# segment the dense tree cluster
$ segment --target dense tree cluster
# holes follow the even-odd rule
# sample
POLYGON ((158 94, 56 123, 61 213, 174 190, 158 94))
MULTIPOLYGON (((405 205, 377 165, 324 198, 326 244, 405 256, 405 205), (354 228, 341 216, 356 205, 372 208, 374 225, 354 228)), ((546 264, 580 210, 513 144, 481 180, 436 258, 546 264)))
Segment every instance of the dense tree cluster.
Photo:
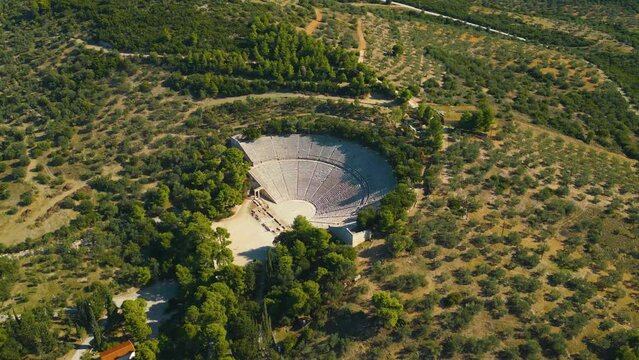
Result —
POLYGON ((281 23, 271 24, 258 18, 253 25, 249 36, 250 58, 255 60, 258 74, 280 81, 291 80, 320 81, 345 82, 355 77, 361 72, 365 72, 365 82, 369 83, 375 80, 372 71, 363 65, 358 64, 356 56, 351 52, 338 48, 333 48, 298 31, 290 25, 281 23))
POLYGON ((489 131, 494 123, 495 119, 494 112, 490 106, 483 104, 478 111, 473 113, 465 112, 462 116, 458 126, 462 129, 469 131, 476 132, 485 132, 489 131))
POLYGON ((64 354, 70 345, 60 347, 57 343, 57 339, 52 327, 53 308, 42 306, 31 310, 23 312, 20 316, 12 315, 4 322, 0 328, 0 355, 3 359, 14 360, 22 359, 30 354, 34 354, 44 359, 53 359, 64 354))
MULTIPOLYGON (((201 264, 209 255, 201 250, 194 251, 199 258, 194 262, 187 261, 177 265, 176 271, 185 303, 177 317, 177 321, 166 326, 165 335, 172 337, 159 345, 163 356, 179 355, 194 358, 206 358, 212 354, 214 358, 230 358, 250 359, 276 355, 270 347, 272 341, 271 326, 279 324, 294 324, 297 320, 304 321, 315 319, 322 305, 340 297, 344 289, 344 283, 355 275, 354 249, 336 243, 325 230, 313 227, 306 219, 299 217, 290 231, 280 234, 277 239, 277 246, 270 250, 263 274, 258 262, 243 268, 218 260, 214 261, 217 266, 206 272, 202 271, 201 264), (256 289, 256 278, 264 276, 264 302, 262 308, 253 300, 256 289)), ((199 233, 207 232, 200 228, 199 233)))
MULTIPOLYGON (((371 229, 383 235, 402 232, 401 230, 407 219, 407 210, 415 204, 416 196, 413 190, 407 184, 401 183, 383 198, 379 207, 375 208, 370 207, 363 209, 358 214, 358 223, 361 227, 371 229)), ((398 244, 396 245, 404 251, 408 246, 401 246, 398 244)))
POLYGON ((92 22, 94 27, 94 41, 105 42, 121 51, 133 51, 147 54, 152 51, 151 59, 179 72, 172 75, 166 84, 177 90, 185 90, 197 97, 218 96, 233 96, 264 92, 268 90, 289 89, 360 96, 367 94, 374 88, 384 91, 384 86, 376 84, 376 76, 370 68, 358 63, 356 54, 337 47, 330 46, 298 30, 288 22, 298 17, 295 11, 304 11, 299 8, 287 14, 274 5, 260 4, 231 4, 225 3, 206 4, 207 9, 201 9, 196 2, 190 1, 185 4, 172 1, 160 4, 114 0, 97 4, 80 0, 75 0, 54 6, 55 11, 62 13, 71 9, 77 12, 81 19, 92 22), (161 57, 157 56, 157 52, 167 53, 161 57))
POLYGON ((280 234, 276 239, 277 244, 275 248, 270 250, 266 262, 266 276, 267 290, 265 301, 274 322, 284 324, 291 324, 295 319, 303 317, 311 317, 318 309, 321 304, 338 299, 344 290, 344 283, 352 279, 355 275, 355 265, 354 261, 356 254, 354 249, 337 243, 325 229, 314 228, 304 217, 297 217, 294 222, 292 230, 280 234))
POLYGON ((277 6, 257 3, 245 4, 214 1, 202 7, 200 2, 192 0, 184 1, 169 1, 159 2, 115 0, 97 2, 82 0, 68 0, 53 3, 53 10, 60 15, 72 10, 78 18, 92 22, 90 30, 94 41, 103 41, 121 51, 149 53, 177 53, 186 54, 191 49, 219 49, 230 51, 237 49, 239 39, 246 38, 250 30, 249 22, 255 16, 267 14, 294 22, 298 16, 295 12, 285 13, 277 6))
POLYGON ((358 96, 368 94, 374 87, 378 88, 375 74, 369 67, 358 63, 357 58, 353 53, 339 48, 330 46, 299 31, 289 24, 272 22, 268 17, 258 18, 254 20, 246 40, 246 45, 234 52, 224 52, 220 50, 212 50, 190 51, 188 57, 176 56, 171 58, 171 62, 186 75, 174 74, 167 84, 176 89, 187 89, 195 96, 229 96, 264 92, 268 90, 289 88, 306 91, 332 93, 339 93, 358 96))
POLYGON ((240 150, 226 147, 213 138, 204 138, 189 143, 187 146, 171 149, 152 155, 142 160, 140 165, 142 173, 149 175, 164 183, 167 187, 152 192, 147 196, 148 202, 152 208, 160 209, 166 207, 166 197, 161 192, 168 193, 173 205, 192 211, 201 212, 212 218, 219 218, 227 216, 230 209, 241 202, 248 188, 247 175, 249 166, 240 150))
MULTIPOLYGON (((568 112, 575 114, 584 113, 588 115, 583 119, 588 125, 593 138, 604 145, 611 145, 606 143, 611 140, 615 142, 626 155, 633 158, 639 158, 639 146, 636 140, 636 134, 639 133, 639 116, 627 110, 627 104, 625 100, 619 96, 615 89, 611 87, 595 90, 597 91, 584 93, 578 92, 570 92, 563 96, 560 100, 568 112), (614 119, 616 126, 610 126, 611 119, 614 119)), ((587 136, 578 133, 573 136, 583 140, 587 140, 587 136)))

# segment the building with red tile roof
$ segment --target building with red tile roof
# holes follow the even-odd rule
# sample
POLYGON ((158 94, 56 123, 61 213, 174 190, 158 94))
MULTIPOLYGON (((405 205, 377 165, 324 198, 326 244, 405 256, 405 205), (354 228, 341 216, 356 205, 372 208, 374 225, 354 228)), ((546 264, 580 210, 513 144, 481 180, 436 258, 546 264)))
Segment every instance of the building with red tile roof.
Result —
POLYGON ((133 359, 135 356, 135 348, 133 344, 129 339, 127 341, 117 345, 105 351, 100 353, 100 360, 124 360, 133 359))

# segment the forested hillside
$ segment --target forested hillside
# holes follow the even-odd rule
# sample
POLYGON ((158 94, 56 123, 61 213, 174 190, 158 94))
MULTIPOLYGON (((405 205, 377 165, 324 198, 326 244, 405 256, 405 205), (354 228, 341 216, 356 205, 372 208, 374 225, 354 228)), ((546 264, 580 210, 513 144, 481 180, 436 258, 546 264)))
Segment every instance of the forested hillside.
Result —
POLYGON ((84 21, 91 42, 112 47, 119 51, 150 55, 157 63, 177 72, 166 83, 177 91, 185 91, 199 97, 216 96, 234 96, 280 89, 292 89, 359 96, 369 93, 376 85, 374 73, 362 64, 358 64, 355 54, 325 44, 297 31, 294 27, 309 10, 303 7, 282 7, 271 4, 242 3, 232 4, 222 1, 202 3, 198 1, 178 2, 144 2, 114 1, 98 2, 71 1, 52 6, 52 11, 62 15, 71 12, 84 21))
POLYGON ((99 352, 128 339, 134 341, 139 359, 343 359, 518 358, 631 359, 639 357, 639 142, 637 38, 637 5, 635 1, 410 0, 406 3, 523 37, 525 41, 374 1, 70 0, 0 1, 0 318, 0 359, 97 359, 99 352), (235 266, 228 230, 211 224, 233 215, 250 191, 249 163, 228 139, 237 133, 250 139, 264 135, 321 134, 355 142, 380 153, 389 163, 399 184, 376 205, 359 210, 356 229, 370 231, 374 239, 352 249, 301 216, 276 237, 264 260, 235 266), (152 323, 145 300, 122 297, 147 291, 150 285, 174 289, 161 325, 152 323))

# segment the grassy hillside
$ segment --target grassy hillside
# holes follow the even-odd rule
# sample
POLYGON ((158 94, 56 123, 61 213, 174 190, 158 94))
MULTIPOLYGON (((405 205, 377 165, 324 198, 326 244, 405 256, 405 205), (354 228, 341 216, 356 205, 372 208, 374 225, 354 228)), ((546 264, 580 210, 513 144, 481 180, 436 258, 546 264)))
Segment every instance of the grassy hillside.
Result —
POLYGON ((89 333, 96 334, 89 357, 124 339, 133 339, 142 359, 206 358, 235 359, 322 358, 594 358, 617 359, 637 352, 639 281, 639 175, 636 162, 639 119, 617 86, 635 103, 636 9, 626 1, 561 3, 550 8, 537 1, 415 1, 411 3, 527 37, 525 42, 380 4, 315 1, 41 1, 25 2, 10 0, 1 4, 0 116, 0 359, 51 359, 64 356, 89 333), (241 268, 233 265, 225 229, 211 229, 211 221, 229 216, 246 195, 248 163, 226 141, 233 134, 286 134, 294 132, 331 134, 372 147, 387 157, 402 184, 375 209, 364 209, 357 220, 374 232, 376 239, 352 250, 300 219, 266 261, 241 268), (179 296, 169 304, 172 314, 159 339, 150 339, 137 302, 116 310, 112 296, 128 288, 171 279, 179 286, 179 296))
POLYGON ((417 358, 471 356, 501 357, 536 356, 554 358, 570 354, 589 354, 608 358, 603 339, 612 332, 636 328, 639 320, 636 316, 637 272, 637 246, 636 206, 639 181, 634 164, 533 127, 511 124, 485 140, 454 136, 448 137, 445 151, 434 166, 443 168, 436 191, 417 206, 408 222, 410 245, 406 251, 393 257, 388 249, 388 241, 374 241, 360 249, 358 265, 362 278, 356 282, 347 295, 348 303, 335 305, 325 324, 299 334, 293 347, 295 356, 307 355, 325 348, 334 336, 352 341, 343 358, 417 358), (396 326, 388 328, 380 321, 371 296, 388 290, 404 305, 396 326), (353 322, 361 324, 361 328, 352 327, 353 322))
MULTIPOLYGON (((560 130, 564 133, 587 142, 595 141, 602 145, 621 151, 633 158, 638 156, 637 140, 639 122, 632 90, 636 68, 633 64, 636 52, 630 44, 618 42, 617 46, 607 46, 603 40, 591 41, 591 45, 572 46, 567 39, 573 37, 590 36, 567 26, 558 32, 555 25, 527 24, 533 20, 519 18, 516 13, 481 11, 476 6, 463 1, 442 3, 436 2, 407 2, 409 3, 530 39, 526 42, 454 23, 392 6, 352 4, 332 6, 344 12, 354 12, 362 22, 367 45, 365 61, 377 70, 386 79, 397 86, 410 88, 412 94, 427 102, 442 103, 448 105, 472 105, 487 97, 499 107, 502 116, 521 118, 560 130), (392 48, 398 44, 404 49, 401 54, 393 54, 392 48), (514 22, 521 23, 525 30, 510 26, 514 22)), ((611 34, 599 32, 597 36, 611 38, 611 34)), ((577 27, 581 23, 570 23, 577 27)))
POLYGON ((639 91, 636 74, 638 54, 636 47, 639 43, 639 32, 636 26, 636 3, 631 1, 607 1, 603 2, 589 1, 576 3, 570 2, 545 3, 541 2, 505 1, 489 2, 459 0, 453 1, 432 1, 411 0, 404 2, 420 8, 434 11, 523 37, 531 41, 547 46, 557 46, 565 51, 580 54, 606 71, 626 90, 635 105, 639 100, 639 91), (607 13, 605 20, 600 17, 601 13, 607 13))

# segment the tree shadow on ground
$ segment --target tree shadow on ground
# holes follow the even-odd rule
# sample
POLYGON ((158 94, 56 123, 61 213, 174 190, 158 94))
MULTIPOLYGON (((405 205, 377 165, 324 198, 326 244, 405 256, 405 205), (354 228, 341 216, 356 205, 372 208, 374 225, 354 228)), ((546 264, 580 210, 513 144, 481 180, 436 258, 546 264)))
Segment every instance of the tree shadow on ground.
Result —
POLYGON ((367 314, 362 311, 356 311, 346 308, 341 308, 334 311, 326 325, 324 330, 329 333, 336 333, 341 337, 345 337, 362 341, 369 339, 376 334, 376 327, 367 314))
POLYGON ((379 244, 371 245, 370 247, 359 252, 359 257, 366 259, 368 259, 371 263, 378 260, 382 260, 389 257, 389 255, 384 243, 377 243, 379 244))
POLYGON ((257 260, 262 261, 266 260, 268 251, 273 246, 261 246, 261 247, 244 251, 237 254, 237 255, 245 257, 249 259, 249 261, 253 261, 257 260))

